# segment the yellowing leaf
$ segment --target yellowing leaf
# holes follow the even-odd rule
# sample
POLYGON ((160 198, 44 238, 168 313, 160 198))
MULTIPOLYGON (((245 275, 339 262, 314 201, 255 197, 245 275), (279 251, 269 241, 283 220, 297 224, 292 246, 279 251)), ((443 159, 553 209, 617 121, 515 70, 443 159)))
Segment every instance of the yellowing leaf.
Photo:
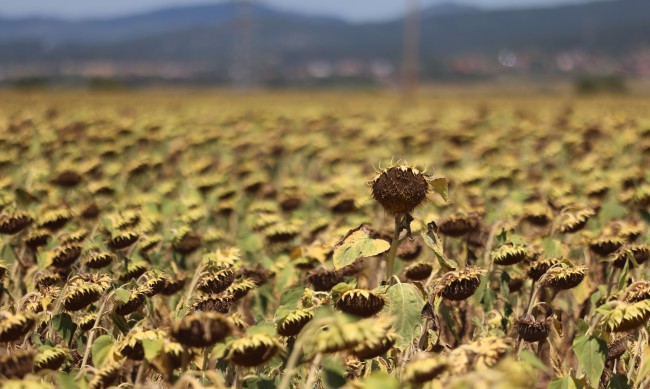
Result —
POLYGON ((380 239, 372 239, 365 231, 359 230, 349 235, 339 246, 335 248, 333 255, 333 260, 335 269, 339 269, 350 264, 351 264, 360 258, 374 256, 382 253, 386 251, 390 248, 390 244, 384 240, 380 239))
POLYGON ((148 361, 154 359, 158 354, 162 348, 164 343, 164 339, 160 338, 158 339, 143 339, 142 344, 144 351, 145 357, 148 361))
POLYGON ((448 201, 448 182, 446 178, 444 177, 435 177, 431 179, 430 184, 434 192, 438 193, 445 201, 448 201))
POLYGON ((93 363, 95 367, 101 367, 104 362, 109 355, 110 352, 114 343, 114 341, 112 337, 108 335, 102 335, 96 339, 93 343, 91 350, 93 363))

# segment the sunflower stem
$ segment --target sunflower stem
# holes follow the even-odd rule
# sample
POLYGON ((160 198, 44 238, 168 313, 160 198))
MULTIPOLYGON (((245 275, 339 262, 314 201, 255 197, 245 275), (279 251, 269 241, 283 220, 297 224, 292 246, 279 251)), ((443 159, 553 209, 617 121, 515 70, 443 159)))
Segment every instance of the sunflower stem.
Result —
POLYGON ((399 236, 403 227, 402 218, 400 214, 395 217, 395 223, 394 234, 389 251, 387 255, 386 262, 386 282, 392 284, 392 280, 394 269, 394 265, 396 254, 397 249, 399 244, 399 236))
POLYGON ((75 380, 79 379, 83 373, 85 365, 87 363, 96 330, 99 326, 102 316, 104 310, 106 306, 107 301, 110 299, 114 292, 112 290, 104 299, 98 311, 96 319, 92 329, 90 331, 81 365, 80 364, 79 374, 75 378, 75 380))
POLYGON ((318 353, 313 360, 309 370, 305 385, 305 389, 312 389, 318 378, 318 374, 319 366, 321 362, 322 358, 322 353, 318 353))

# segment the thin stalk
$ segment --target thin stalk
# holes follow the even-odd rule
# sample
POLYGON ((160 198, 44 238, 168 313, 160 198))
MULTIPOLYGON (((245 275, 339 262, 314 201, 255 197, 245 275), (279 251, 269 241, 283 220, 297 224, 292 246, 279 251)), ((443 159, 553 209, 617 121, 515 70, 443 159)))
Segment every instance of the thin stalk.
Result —
POLYGON ((148 366, 148 364, 147 359, 143 360, 139 367, 136 378, 135 384, 135 388, 139 388, 142 387, 145 381, 145 377, 144 373, 148 366))
POLYGON ((291 380, 296 372, 296 368, 304 343, 306 339, 313 340, 311 338, 313 334, 310 330, 315 328, 317 329, 321 327, 333 323, 333 317, 328 317, 315 321, 313 321, 307 325, 310 328, 305 328, 296 340, 284 370, 284 374, 280 383, 277 389, 289 389, 291 380))
POLYGON ((313 388, 313 387, 316 382, 318 378, 318 374, 319 366, 321 362, 322 358, 322 354, 318 353, 315 357, 311 364, 305 385, 305 389, 309 389, 313 388))
POLYGON ((103 312, 106 306, 107 302, 113 294, 111 291, 104 299, 97 314, 97 317, 93 326, 93 327, 90 331, 81 365, 80 366, 80 371, 75 379, 79 379, 83 373, 83 370, 87 362, 96 331, 99 327, 99 323, 101 320, 103 312))
POLYGON ((392 279, 393 275, 395 258, 397 249, 399 244, 399 236, 401 232, 402 228, 402 219, 400 215, 396 215, 395 218, 395 223, 394 234, 389 251, 386 258, 386 282, 392 283, 392 279))
POLYGON ((606 300, 609 298, 613 288, 617 268, 611 267, 612 270, 610 274, 609 275, 607 286, 606 296, 606 300))
MULTIPOLYGON (((530 315, 534 306, 540 291, 541 287, 541 283, 536 286, 534 281, 532 287, 531 292, 532 291, 530 299, 528 303, 527 309, 526 312, 526 316, 530 315)), ((521 351, 522 343, 523 345, 523 340, 520 336, 517 343, 516 352, 517 357, 519 357, 521 351)))

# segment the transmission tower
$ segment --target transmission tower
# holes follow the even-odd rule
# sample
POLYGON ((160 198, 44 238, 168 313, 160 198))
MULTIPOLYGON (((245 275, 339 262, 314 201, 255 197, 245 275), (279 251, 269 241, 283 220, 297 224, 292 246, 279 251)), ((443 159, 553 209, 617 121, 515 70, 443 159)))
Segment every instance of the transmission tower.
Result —
POLYGON ((419 43, 419 36, 420 8, 418 0, 406 0, 407 10, 404 23, 403 46, 403 51, 401 77, 402 90, 405 100, 411 100, 415 95, 418 84, 419 43))
POLYGON ((254 85, 255 81, 254 77, 253 42, 254 35, 253 30, 253 21, 251 0, 237 0, 237 5, 235 23, 233 62, 232 64, 231 75, 234 88, 240 90, 250 90, 254 85))

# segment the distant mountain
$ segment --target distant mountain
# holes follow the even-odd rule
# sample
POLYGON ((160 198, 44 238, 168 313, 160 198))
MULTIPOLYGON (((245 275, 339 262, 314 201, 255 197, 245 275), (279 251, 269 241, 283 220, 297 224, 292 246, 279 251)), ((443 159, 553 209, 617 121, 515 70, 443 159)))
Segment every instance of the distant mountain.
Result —
MULTIPOLYGON (((444 4, 423 10, 421 21, 421 46, 423 69, 444 65, 446 60, 461 55, 480 55, 495 61, 500 50, 506 49, 521 53, 532 53, 552 61, 558 51, 581 49, 615 58, 650 45, 650 0, 611 0, 598 2, 542 8, 486 11, 467 6, 444 4)), ((207 63, 224 69, 230 66, 235 48, 233 16, 236 12, 232 2, 220 5, 183 7, 129 17, 83 22, 28 20, 0 23, 0 64, 40 63, 59 64, 75 61, 147 61, 157 63, 207 63)), ((253 12, 255 61, 260 68, 273 67, 285 70, 294 65, 315 61, 334 61, 343 59, 384 60, 397 64, 401 55, 403 21, 399 19, 383 22, 353 24, 335 18, 307 16, 283 11, 257 4, 253 12)))
POLYGON ((474 12, 479 12, 481 9, 478 7, 467 4, 452 3, 448 2, 441 3, 435 4, 423 8, 421 12, 421 17, 430 17, 441 16, 474 12))
MULTIPOLYGON (((231 1, 226 3, 183 6, 172 7, 150 12, 127 16, 90 20, 73 21, 50 18, 0 19, 0 42, 30 41, 51 45, 78 43, 110 43, 141 38, 158 34, 164 34, 190 28, 212 27, 235 20, 239 11, 237 4, 231 1)), ((251 4, 250 15, 254 20, 277 19, 299 20, 315 24, 325 23, 338 24, 344 22, 334 17, 305 15, 277 9, 261 4, 251 4)))

